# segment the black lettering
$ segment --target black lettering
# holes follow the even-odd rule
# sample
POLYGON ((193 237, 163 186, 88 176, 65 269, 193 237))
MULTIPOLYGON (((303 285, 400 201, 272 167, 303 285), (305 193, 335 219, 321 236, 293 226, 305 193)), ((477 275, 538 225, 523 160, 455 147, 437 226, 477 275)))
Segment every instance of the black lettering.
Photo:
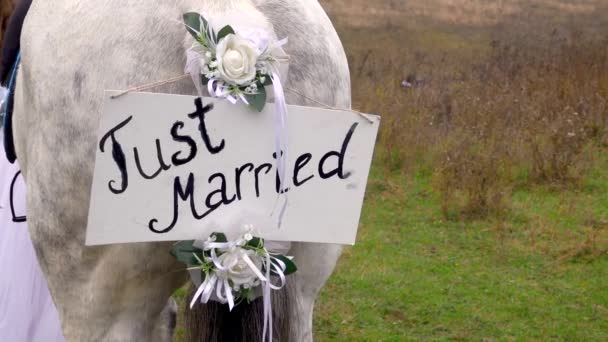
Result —
POLYGON ((268 163, 264 163, 259 166, 255 169, 255 185, 256 197, 260 198, 259 179, 259 174, 265 167, 266 169, 265 174, 267 174, 271 171, 272 167, 272 165, 268 163))
POLYGON ((225 145, 224 139, 223 138, 218 146, 213 146, 207 131, 205 120, 205 115, 214 108, 212 104, 207 105, 203 107, 202 102, 202 98, 196 98, 194 102, 196 107, 196 111, 187 115, 192 119, 199 119, 199 130, 204 143, 208 150, 212 154, 216 154, 220 152, 224 149, 225 145))
MULTIPOLYGON (((286 180, 283 180, 283 184, 282 184, 281 183, 279 172, 278 166, 275 175, 275 191, 277 194, 280 193, 285 193, 289 191, 289 188, 285 188, 285 186, 286 180), (283 189, 279 190, 281 186, 282 185, 283 187, 283 189)), ((277 160, 277 155, 275 151, 272 156, 273 156, 273 159, 277 160)), ((282 150, 280 153, 281 157, 282 158, 284 154, 282 150)))
POLYGON ((237 198, 235 194, 230 200, 227 195, 226 177, 221 173, 215 173, 210 176, 207 183, 211 184, 215 178, 220 179, 220 188, 209 193, 206 199, 206 205, 209 209, 213 208, 213 211, 222 204, 227 205, 231 203, 237 198), (221 199, 215 203, 211 203, 212 199, 216 194, 220 195, 221 199))
POLYGON ((102 153, 105 153, 105 144, 108 138, 111 138, 112 142, 112 155, 113 159, 117 166, 120 172, 121 176, 121 184, 120 188, 116 188, 112 185, 115 183, 115 180, 110 180, 108 184, 109 189, 112 193, 116 194, 120 194, 127 190, 128 184, 128 174, 126 164, 126 158, 124 152, 120 143, 116 140, 115 133, 119 130, 125 126, 132 120, 132 116, 129 117, 111 129, 105 134, 104 134, 100 140, 99 147, 102 153))
POLYGON ((358 123, 353 123, 346 135, 341 148, 341 152, 335 151, 331 151, 326 154, 322 157, 320 161, 318 170, 321 178, 326 179, 331 177, 337 174, 340 179, 345 179, 351 176, 351 172, 344 173, 343 167, 344 165, 344 160, 347 149, 352 136, 358 125, 358 123), (334 169, 328 172, 324 172, 324 165, 327 160, 333 156, 338 157, 338 166, 334 169))
POLYGON ((170 165, 165 164, 162 154, 160 140, 156 138, 156 144, 157 158, 159 162, 159 168, 151 175, 147 175, 143 169, 141 163, 138 149, 134 146, 134 153, 135 163, 139 173, 143 178, 149 180, 153 179, 159 175, 163 171, 170 169, 170 165))
POLYGON ((248 172, 252 172, 254 169, 254 165, 250 163, 247 163, 235 169, 236 187, 236 195, 239 201, 242 199, 241 190, 241 176, 243 172, 246 169, 248 169, 248 172))
POLYGON ((301 169, 309 163, 312 158, 312 154, 309 153, 305 153, 298 157, 295 164, 293 177, 293 181, 294 185, 298 187, 302 185, 313 178, 314 176, 315 175, 310 175, 310 176, 302 180, 298 180, 298 176, 301 169))
POLYGON ((173 165, 178 166, 186 164, 194 159, 197 153, 197 146, 195 141, 190 136, 186 135, 179 135, 178 130, 184 128, 184 122, 178 121, 174 123, 171 129, 171 135, 174 141, 178 142, 182 142, 188 144, 189 148, 189 152, 186 158, 179 158, 179 155, 183 152, 179 151, 174 153, 172 157, 172 161, 173 165))
POLYGON ((194 177, 193 173, 190 173, 186 184, 185 190, 180 181, 180 176, 175 177, 174 183, 173 202, 173 217, 171 222, 168 227, 159 230, 154 227, 157 222, 158 224, 158 219, 151 219, 148 226, 151 231, 156 233, 163 234, 172 230, 175 226, 178 220, 179 214, 179 198, 183 201, 189 200, 190 207, 193 217, 199 220, 206 216, 209 212, 202 215, 197 213, 194 201, 194 177))

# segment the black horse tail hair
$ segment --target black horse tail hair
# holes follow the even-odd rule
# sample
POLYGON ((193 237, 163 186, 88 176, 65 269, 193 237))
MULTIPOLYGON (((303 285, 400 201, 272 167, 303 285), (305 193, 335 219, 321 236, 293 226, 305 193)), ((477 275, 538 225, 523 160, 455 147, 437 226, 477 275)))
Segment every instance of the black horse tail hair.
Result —
MULTIPOLYGON (((196 289, 192 285, 187 296, 184 315, 185 319, 185 341, 192 342, 224 342, 261 341, 263 337, 263 298, 258 298, 250 303, 243 302, 236 306, 230 312, 227 304, 223 304, 211 301, 206 304, 197 303, 191 310, 188 305, 196 289)), ((288 278, 285 287, 277 291, 271 291, 273 324, 273 341, 291 341, 290 336, 293 328, 294 316, 293 305, 297 305, 294 296, 295 290, 288 278)))

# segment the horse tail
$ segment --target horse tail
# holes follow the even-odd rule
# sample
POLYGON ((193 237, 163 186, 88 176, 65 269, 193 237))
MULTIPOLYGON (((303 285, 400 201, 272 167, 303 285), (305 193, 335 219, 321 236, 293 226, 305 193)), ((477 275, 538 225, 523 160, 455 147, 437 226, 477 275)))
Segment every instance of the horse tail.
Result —
MULTIPOLYGON (((206 304, 199 303, 191 309, 186 304, 184 309, 185 327, 185 341, 192 342, 222 342, 261 341, 263 337, 263 299, 260 297, 250 303, 244 302, 236 306, 230 312, 227 304, 223 304, 211 301, 206 304)), ((290 331, 296 328, 291 325, 296 321, 292 318, 294 314, 293 305, 297 305, 295 298, 293 285, 288 279, 285 287, 277 291, 271 291, 273 337, 273 341, 290 341, 290 331)), ((191 286, 185 302, 189 303, 197 288, 191 286)))

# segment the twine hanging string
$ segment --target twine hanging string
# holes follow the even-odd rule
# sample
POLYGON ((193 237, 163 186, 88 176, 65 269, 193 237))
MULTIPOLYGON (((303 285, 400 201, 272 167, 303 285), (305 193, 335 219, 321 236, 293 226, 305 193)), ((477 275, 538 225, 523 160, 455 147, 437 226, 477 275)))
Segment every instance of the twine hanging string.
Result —
POLYGON ((342 109, 330 106, 307 96, 301 93, 289 88, 285 89, 305 99, 317 104, 321 106, 325 109, 340 111, 349 111, 358 115, 363 118, 371 124, 375 122, 372 118, 369 117, 369 115, 356 110, 350 109, 342 109))
POLYGON ((163 85, 176 83, 184 79, 190 78, 190 74, 186 74, 178 76, 171 78, 151 83, 132 87, 117 94, 111 96, 110 99, 115 99, 127 94, 131 92, 135 92, 142 91, 158 87, 163 85))
MULTIPOLYGON (((168 79, 146 84, 132 87, 120 92, 120 93, 111 96, 110 99, 115 99, 125 95, 131 92, 137 92, 147 90, 168 84, 172 84, 191 77, 191 74, 184 74, 179 76, 173 77, 168 79)), ((349 111, 358 115, 365 120, 371 124, 372 124, 376 121, 366 114, 356 110, 348 109, 343 109, 334 107, 321 102, 307 96, 295 90, 290 88, 284 87, 284 89, 305 99, 321 106, 325 109, 340 111, 349 111)))

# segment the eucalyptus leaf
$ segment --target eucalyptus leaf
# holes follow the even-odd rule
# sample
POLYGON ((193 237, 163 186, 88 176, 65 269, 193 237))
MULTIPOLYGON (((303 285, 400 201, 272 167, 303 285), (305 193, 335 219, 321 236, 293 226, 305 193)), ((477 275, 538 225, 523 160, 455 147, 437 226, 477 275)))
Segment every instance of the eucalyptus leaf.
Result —
POLYGON ((218 232, 214 233, 211 235, 216 237, 214 242, 223 243, 229 242, 228 241, 226 235, 222 233, 216 233, 218 232))
POLYGON ((265 75, 265 79, 263 83, 261 84, 264 86, 268 86, 273 84, 272 78, 271 77, 267 75, 266 77, 265 75))
POLYGON ((258 88, 258 93, 256 94, 249 95, 245 95, 246 98, 249 103, 250 107, 260 112, 262 111, 266 103, 266 101, 267 95, 265 87, 260 87, 262 88, 258 88))
MULTIPOLYGON (((199 40, 199 34, 198 30, 202 27, 207 27, 207 23, 205 19, 198 13, 194 12, 190 12, 183 14, 183 20, 187 30, 196 40, 199 40)), ((206 32, 200 32, 204 35, 206 32)))
POLYGON ((246 245, 247 247, 256 248, 256 249, 259 248, 263 247, 263 243, 261 239, 256 237, 253 237, 252 239, 248 241, 246 245))
POLYGON ((201 79, 202 89, 207 89, 208 87, 209 79, 203 75, 201 75, 201 79))
POLYGON ((179 261, 189 266, 199 264, 194 256, 195 252, 202 260, 203 252, 200 248, 193 246, 195 240, 190 240, 188 241, 181 241, 177 243, 171 248, 170 253, 172 255, 179 261))
POLYGON ((235 32, 233 28, 229 25, 226 25, 218 32, 216 40, 216 44, 218 42, 225 37, 230 34, 235 34, 235 32))
POLYGON ((272 255, 276 258, 282 261, 286 266, 284 273, 286 276, 294 273, 298 270, 294 262, 290 259, 283 255, 272 255))
POLYGON ((171 253, 176 252, 189 252, 200 251, 200 249, 199 248, 194 246, 194 240, 189 240, 185 241, 181 241, 176 243, 171 249, 171 253))

